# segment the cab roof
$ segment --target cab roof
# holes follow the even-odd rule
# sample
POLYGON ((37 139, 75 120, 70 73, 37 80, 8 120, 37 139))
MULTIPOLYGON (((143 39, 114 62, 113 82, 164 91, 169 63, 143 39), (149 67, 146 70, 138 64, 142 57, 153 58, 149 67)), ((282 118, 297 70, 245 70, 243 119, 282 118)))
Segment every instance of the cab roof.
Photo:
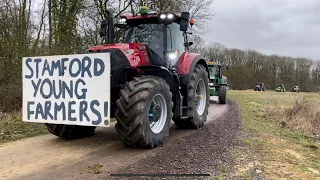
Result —
POLYGON ((126 20, 126 24, 130 25, 147 24, 164 24, 164 19, 163 21, 160 17, 160 15, 166 13, 170 13, 174 15, 172 22, 174 22, 180 24, 180 22, 181 16, 180 16, 173 12, 169 11, 162 11, 158 13, 157 12, 153 12, 148 14, 142 15, 140 15, 142 14, 133 16, 131 15, 124 15, 120 16, 120 18, 124 18, 126 20))

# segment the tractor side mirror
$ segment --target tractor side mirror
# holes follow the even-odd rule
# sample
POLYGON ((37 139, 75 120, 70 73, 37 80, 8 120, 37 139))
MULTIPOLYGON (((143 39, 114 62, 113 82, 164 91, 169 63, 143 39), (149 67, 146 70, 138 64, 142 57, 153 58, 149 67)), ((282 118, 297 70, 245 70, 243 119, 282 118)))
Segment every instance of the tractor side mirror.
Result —
POLYGON ((180 31, 184 31, 184 32, 188 30, 189 23, 190 13, 188 12, 182 12, 181 14, 180 27, 180 31))
POLYGON ((193 44, 193 42, 189 42, 188 45, 188 46, 192 46, 193 44))
POLYGON ((227 65, 226 68, 226 70, 230 70, 230 66, 227 65))
POLYGON ((108 27, 108 23, 107 20, 103 20, 102 22, 101 20, 100 31, 99 30, 100 37, 105 37, 107 34, 108 27))

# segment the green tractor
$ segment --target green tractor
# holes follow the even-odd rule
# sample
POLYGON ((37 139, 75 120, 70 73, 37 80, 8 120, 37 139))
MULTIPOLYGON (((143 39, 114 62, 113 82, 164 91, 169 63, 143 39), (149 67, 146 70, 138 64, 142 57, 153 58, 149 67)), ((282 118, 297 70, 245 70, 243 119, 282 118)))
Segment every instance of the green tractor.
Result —
MULTIPOLYGON (((218 96, 219 102, 221 104, 226 104, 226 96, 228 88, 227 79, 227 77, 223 76, 222 73, 222 67, 220 64, 216 64, 213 62, 209 62, 208 65, 210 77, 209 85, 210 89, 210 96, 218 96)), ((226 69, 229 70, 229 66, 226 66, 226 69)))
POLYGON ((274 90, 277 92, 285 92, 286 90, 284 84, 278 84, 277 88, 274 90))

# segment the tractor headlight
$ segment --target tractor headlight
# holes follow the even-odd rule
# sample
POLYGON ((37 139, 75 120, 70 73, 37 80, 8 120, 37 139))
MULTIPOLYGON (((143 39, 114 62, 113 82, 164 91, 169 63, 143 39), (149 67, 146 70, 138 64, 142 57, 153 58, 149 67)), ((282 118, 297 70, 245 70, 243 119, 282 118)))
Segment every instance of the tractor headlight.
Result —
POLYGON ((214 86, 214 83, 209 83, 209 86, 214 86))
POLYGON ((165 19, 167 17, 166 14, 161 14, 160 17, 161 19, 165 19))
POLYGON ((169 24, 173 22, 178 17, 172 12, 161 12, 158 16, 164 23, 165 24, 169 24))
POLYGON ((174 53, 170 53, 169 56, 170 59, 174 59, 178 56, 174 53))
POLYGON ((121 18, 120 21, 120 23, 126 23, 126 19, 125 18, 121 18))

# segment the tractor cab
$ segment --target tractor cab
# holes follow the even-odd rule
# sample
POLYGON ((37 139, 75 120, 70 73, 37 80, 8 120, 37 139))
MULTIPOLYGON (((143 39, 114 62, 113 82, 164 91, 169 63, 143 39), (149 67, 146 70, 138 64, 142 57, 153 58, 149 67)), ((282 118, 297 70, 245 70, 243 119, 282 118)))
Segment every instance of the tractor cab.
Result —
MULTIPOLYGON (((225 80, 226 82, 226 77, 222 75, 222 66, 219 64, 217 64, 213 62, 209 62, 208 65, 210 80, 210 86, 214 86, 214 84, 218 84, 222 83, 219 81, 223 80, 221 81, 225 80)), ((229 70, 229 66, 226 66, 226 70, 229 70)))
POLYGON ((208 66, 210 75, 210 80, 214 80, 213 81, 217 78, 215 77, 220 77, 222 73, 221 72, 221 65, 217 64, 216 64, 213 62, 209 62, 208 66))
MULTIPOLYGON (((226 103, 226 93, 228 84, 227 83, 227 77, 223 76, 222 73, 222 66, 213 62, 209 62, 208 64, 209 74, 210 78, 209 78, 210 96, 219 96, 219 102, 222 104, 226 103)), ((226 69, 229 70, 229 66, 226 66, 226 69)))
POLYGON ((189 12, 183 12, 179 15, 169 11, 155 12, 151 11, 146 7, 142 7, 139 14, 135 16, 129 15, 122 15, 117 23, 113 24, 113 18, 102 22, 100 32, 100 37, 106 37, 106 46, 110 46, 114 45, 114 27, 120 28, 124 35, 121 39, 120 43, 124 44, 128 44, 131 50, 134 45, 139 46, 138 48, 146 50, 148 56, 147 60, 150 60, 151 65, 162 66, 171 69, 175 69, 179 59, 185 51, 186 52, 193 43, 188 41, 187 37, 189 24, 192 26, 194 22, 193 18, 189 21, 190 16, 189 12))

